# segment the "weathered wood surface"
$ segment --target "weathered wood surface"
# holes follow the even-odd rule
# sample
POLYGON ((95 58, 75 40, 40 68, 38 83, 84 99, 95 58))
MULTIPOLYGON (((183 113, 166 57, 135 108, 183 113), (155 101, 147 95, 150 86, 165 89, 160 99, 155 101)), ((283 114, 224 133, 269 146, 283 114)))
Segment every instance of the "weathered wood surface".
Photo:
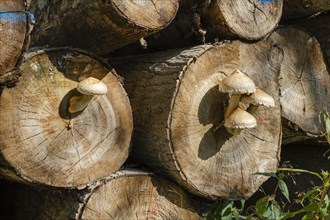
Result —
POLYGON ((270 172, 276 170, 279 159, 281 136, 281 124, 278 91, 278 76, 280 57, 279 50, 262 41, 256 44, 246 44, 236 41, 212 46, 210 45, 199 46, 188 49, 173 50, 138 56, 109 59, 110 64, 114 66, 117 72, 125 78, 125 88, 131 101, 135 127, 133 138, 132 156, 135 160, 145 164, 157 172, 171 177, 197 195, 212 198, 218 197, 235 198, 250 197, 267 178, 254 173, 258 172, 270 172), (272 109, 261 107, 254 113, 259 125, 252 129, 243 129, 239 135, 231 136, 222 125, 224 118, 224 110, 227 106, 229 95, 218 91, 218 83, 237 68, 249 75, 257 86, 272 95, 276 102, 276 107, 272 109))
POLYGON ((125 161, 129 154, 132 128, 132 116, 131 109, 127 95, 113 69, 101 61, 82 52, 66 49, 51 49, 29 53, 19 68, 23 74, 17 86, 3 91, 0 98, 0 133, 1 173, 8 177, 15 180, 61 187, 81 187, 98 179, 118 170, 125 161), (68 113, 68 104, 71 97, 79 94, 76 88, 77 82, 90 76, 100 79, 108 86, 107 94, 94 97, 86 108, 82 111, 72 114, 68 113))
POLYGON ((278 24, 282 15, 283 0, 277 0, 268 1, 260 0, 240 0, 230 1, 212 0, 209 6, 203 11, 204 22, 207 32, 207 38, 212 39, 218 37, 221 39, 228 37, 237 36, 244 39, 253 40, 259 39, 270 33, 278 24))
POLYGON ((105 54, 110 52, 127 44, 131 43, 151 34, 159 31, 167 26, 175 16, 178 8, 178 0, 158 1, 153 0, 139 1, 123 1, 119 0, 93 1, 85 1, 81 0, 73 1, 55 0, 51 2, 44 0, 32 0, 31 3, 30 11, 34 13, 36 17, 36 24, 34 30, 31 35, 31 42, 32 46, 41 45, 79 47, 98 54, 105 54))
POLYGON ((286 21, 286 23, 299 26, 306 29, 309 32, 314 35, 318 42, 320 43, 322 51, 327 61, 327 63, 330 67, 330 18, 330 12, 326 13, 323 13, 318 15, 311 18, 297 19, 286 21))
POLYGON ((302 0, 304 1, 298 0, 283 0, 284 4, 283 11, 283 18, 285 19, 289 19, 302 17, 311 16, 318 14, 322 12, 330 11, 330 0, 302 0))
POLYGON ((0 195, 2 195, 2 200, 11 203, 11 212, 8 210, 3 210, 0 215, 2 218, 6 213, 6 217, 12 219, 130 219, 187 219, 195 220, 199 219, 196 209, 191 199, 184 190, 175 184, 155 175, 138 170, 121 170, 92 186, 81 191, 73 190, 62 190, 38 189, 25 186, 21 186, 10 184, 1 184, 0 195))
POLYGON ((287 119, 283 121, 283 143, 286 144, 292 142, 300 141, 315 136, 321 136, 325 131, 323 116, 323 110, 326 109, 330 110, 330 77, 326 67, 324 57, 319 44, 315 37, 314 37, 307 32, 301 29, 293 27, 280 27, 269 36, 269 41, 283 50, 283 60, 281 66, 279 81, 280 87, 280 100, 282 111, 282 117, 287 119))
POLYGON ((14 70, 18 63, 21 55, 26 49, 29 43, 29 35, 31 28, 32 19, 31 15, 26 12, 26 1, 20 0, 4 0, 0 2, 0 67, 0 87, 6 86, 10 86, 14 85, 17 81, 20 74, 19 72, 14 70))

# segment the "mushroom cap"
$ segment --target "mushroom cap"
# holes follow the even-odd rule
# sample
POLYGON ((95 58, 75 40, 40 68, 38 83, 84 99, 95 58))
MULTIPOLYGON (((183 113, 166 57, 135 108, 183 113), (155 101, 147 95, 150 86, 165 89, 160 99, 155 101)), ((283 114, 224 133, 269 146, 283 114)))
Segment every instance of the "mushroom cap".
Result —
POLYGON ((220 92, 231 93, 250 94, 255 92, 255 87, 256 87, 253 81, 245 74, 239 70, 235 70, 233 73, 223 79, 219 85, 219 88, 220 92))
POLYGON ((100 80, 93 77, 89 77, 79 82, 77 86, 77 90, 82 94, 87 95, 102 95, 107 93, 107 86, 101 81, 100 80))
POLYGON ((246 111, 238 107, 232 113, 225 121, 224 126, 227 128, 243 129, 244 128, 252 128, 257 126, 257 123, 255 117, 246 111))
POLYGON ((268 94, 259 88, 256 88, 256 90, 253 94, 249 95, 244 95, 242 96, 240 101, 244 103, 255 105, 262 105, 268 107, 275 107, 275 100, 268 94))

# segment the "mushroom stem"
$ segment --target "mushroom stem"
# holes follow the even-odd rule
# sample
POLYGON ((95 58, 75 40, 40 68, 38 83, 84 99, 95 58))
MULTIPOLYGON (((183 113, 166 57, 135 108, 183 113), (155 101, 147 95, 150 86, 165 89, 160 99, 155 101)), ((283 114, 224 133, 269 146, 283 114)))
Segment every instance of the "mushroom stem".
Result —
POLYGON ((239 93, 232 93, 230 98, 229 101, 228 105, 225 111, 224 117, 225 119, 229 117, 234 110, 239 106, 239 102, 241 97, 241 94, 239 93))
POLYGON ((70 98, 69 102, 69 106, 68 111, 70 113, 75 113, 84 110, 87 106, 94 96, 92 95, 77 95, 79 96, 74 96, 70 98))
POLYGON ((68 111, 69 113, 73 113, 81 111, 85 109, 90 101, 91 101, 94 95, 103 95, 107 93, 107 87, 103 82, 98 79, 91 77, 89 77, 79 82, 76 89, 81 95, 74 96, 70 98, 68 111))

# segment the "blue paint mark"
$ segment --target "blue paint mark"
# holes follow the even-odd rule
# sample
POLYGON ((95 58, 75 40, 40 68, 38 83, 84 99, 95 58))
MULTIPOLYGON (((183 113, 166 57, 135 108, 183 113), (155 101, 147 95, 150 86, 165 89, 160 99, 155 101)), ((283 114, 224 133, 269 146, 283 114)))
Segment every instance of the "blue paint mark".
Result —
POLYGON ((274 0, 261 0, 259 1, 263 4, 268 4, 273 3, 274 0))
POLYGON ((34 14, 30 13, 31 12, 26 12, 28 21, 30 22, 28 23, 35 24, 35 18, 34 14))
POLYGON ((23 22, 27 20, 27 16, 25 12, 0 12, 0 20, 4 20, 10 22, 23 22))

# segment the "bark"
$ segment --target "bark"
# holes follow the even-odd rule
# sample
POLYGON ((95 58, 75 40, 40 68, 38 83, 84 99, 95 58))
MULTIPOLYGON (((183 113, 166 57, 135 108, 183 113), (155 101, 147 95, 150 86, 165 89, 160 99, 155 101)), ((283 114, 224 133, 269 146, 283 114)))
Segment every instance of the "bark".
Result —
POLYGON ((17 82, 20 72, 15 70, 15 68, 18 64, 21 54, 25 51, 28 46, 29 42, 29 34, 32 29, 32 25, 33 19, 30 14, 26 12, 26 2, 22 0, 5 0, 0 2, 0 67, 0 88, 4 86, 13 86, 17 82))
POLYGON ((289 19, 302 17, 311 16, 319 13, 322 12, 330 11, 330 0, 302 0, 304 1, 298 0, 283 0, 284 4, 283 13, 283 18, 285 19, 289 19))
POLYGON ((0 118, 1 122, 0 133, 1 172, 8 178, 26 182, 62 187, 81 187, 118 170, 127 158, 130 148, 130 142, 132 130, 132 114, 128 98, 114 70, 103 62, 82 52, 62 48, 37 51, 29 53, 19 68, 23 73, 20 81, 14 88, 4 89, 0 98, 0 118), (72 114, 68 113, 68 103, 70 98, 79 94, 76 88, 77 82, 90 76, 100 79, 107 85, 109 91, 106 95, 96 96, 83 111, 72 114))
POLYGON ((69 46, 82 48, 101 55, 108 53, 127 44, 134 42, 141 38, 152 34, 159 31, 168 25, 176 15, 178 4, 178 0, 162 1, 122 1, 118 0, 96 1, 83 1, 85 0, 72 1, 54 0, 49 3, 44 0, 32 0, 30 10, 35 14, 37 22, 31 37, 33 46, 40 45, 63 46, 69 46))
POLYGON ((270 33, 277 25, 282 15, 282 11, 283 1, 281 0, 266 1, 252 0, 228 1, 212 0, 210 5, 203 13, 204 21, 207 31, 207 39, 213 39, 217 37, 222 39, 234 36, 250 40, 256 40, 261 38, 270 33))
POLYGON ((11 213, 6 210, 0 214, 3 216, 11 217, 11 219, 195 219, 199 219, 196 209, 191 199, 183 189, 165 179, 143 171, 126 169, 115 173, 103 180, 81 191, 76 190, 72 191, 53 189, 38 189, 25 186, 25 187, 6 184, 5 187, 6 191, 0 190, 3 200, 7 199, 13 204, 11 213))
POLYGON ((282 111, 282 116, 285 120, 283 122, 283 143, 285 144, 302 140, 321 135, 325 132, 325 127, 322 113, 324 109, 330 110, 330 77, 326 67, 323 55, 319 44, 315 37, 314 37, 307 32, 301 29, 293 27, 280 27, 269 36, 269 41, 282 49, 284 55, 279 78, 280 90, 280 100, 282 111))
POLYGON ((150 167, 156 172, 166 175, 172 178, 195 194, 209 198, 223 197, 230 198, 250 197, 267 177, 255 175, 256 172, 266 172, 275 171, 277 166, 281 134, 279 102, 278 97, 278 64, 276 58, 279 54, 277 49, 269 46, 265 41, 250 45, 235 41, 214 46, 208 45, 199 46, 188 49, 174 50, 123 58, 110 58, 109 61, 125 79, 125 88, 131 100, 135 125, 133 139, 132 158, 150 167), (227 94, 218 92, 218 83, 227 75, 231 73, 237 68, 249 75, 259 87, 273 96, 277 104, 275 109, 259 107, 253 115, 260 121, 255 129, 243 129, 239 135, 235 136, 230 135, 222 125, 224 117, 224 112, 229 98, 227 94))

